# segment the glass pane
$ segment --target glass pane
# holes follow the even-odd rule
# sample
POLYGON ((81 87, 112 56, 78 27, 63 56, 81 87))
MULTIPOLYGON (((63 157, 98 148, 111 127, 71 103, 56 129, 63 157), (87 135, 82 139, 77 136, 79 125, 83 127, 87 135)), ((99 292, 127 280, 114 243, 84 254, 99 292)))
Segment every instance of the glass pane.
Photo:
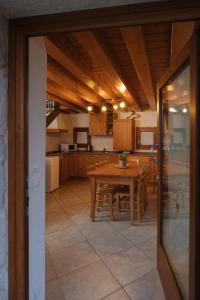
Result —
POLYGON ((185 299, 189 299, 188 290, 189 292, 189 230, 190 188, 190 67, 186 66, 176 77, 176 78, 163 88, 162 93, 163 127, 162 156, 163 160, 162 167, 162 191, 161 195, 162 207, 162 243, 178 284, 185 299))
POLYGON ((154 137, 154 133, 152 132, 141 132, 141 145, 153 145, 154 141, 153 139, 154 137))

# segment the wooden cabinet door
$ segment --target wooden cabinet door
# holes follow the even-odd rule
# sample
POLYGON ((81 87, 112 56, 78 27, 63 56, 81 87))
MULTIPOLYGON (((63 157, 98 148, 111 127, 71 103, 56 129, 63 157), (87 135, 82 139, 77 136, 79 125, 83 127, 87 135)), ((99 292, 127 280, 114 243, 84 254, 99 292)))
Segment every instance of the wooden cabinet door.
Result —
POLYGON ((70 171, 69 165, 70 161, 70 157, 68 155, 64 155, 60 157, 60 181, 61 185, 63 183, 71 176, 70 171))
POLYGON ((89 134, 92 135, 107 135, 108 131, 107 120, 107 113, 90 113, 89 116, 89 134))
POLYGON ((134 150, 135 140, 135 127, 134 120, 130 119, 132 120, 122 119, 124 120, 114 120, 113 133, 113 149, 118 150, 126 150, 130 151, 134 150))

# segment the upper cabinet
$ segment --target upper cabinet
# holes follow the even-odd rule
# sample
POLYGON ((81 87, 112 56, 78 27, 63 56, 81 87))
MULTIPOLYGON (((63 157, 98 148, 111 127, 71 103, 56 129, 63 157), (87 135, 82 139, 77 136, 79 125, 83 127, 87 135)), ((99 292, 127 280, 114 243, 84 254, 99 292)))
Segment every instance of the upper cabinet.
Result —
POLYGON ((119 120, 114 120, 113 125, 113 149, 116 150, 133 151, 135 147, 135 121, 132 119, 121 119, 119 120))
POLYGON ((116 117, 117 119, 117 114, 107 112, 104 112, 100 113, 89 113, 89 135, 112 135, 113 133, 113 121, 116 117))

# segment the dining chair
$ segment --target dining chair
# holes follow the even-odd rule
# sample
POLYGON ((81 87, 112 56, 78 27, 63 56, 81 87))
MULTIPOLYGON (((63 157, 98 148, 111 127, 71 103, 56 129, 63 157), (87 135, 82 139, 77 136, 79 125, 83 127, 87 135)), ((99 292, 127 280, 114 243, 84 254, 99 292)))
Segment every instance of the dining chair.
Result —
MULTIPOLYGON (((95 219, 96 213, 96 209, 98 212, 103 211, 109 211, 110 217, 111 215, 112 220, 114 220, 113 211, 113 204, 115 200, 115 196, 116 188, 118 188, 114 185, 102 184, 97 184, 96 191, 95 199, 91 199, 91 201, 95 201, 94 206, 95 207, 94 211, 95 212, 91 211, 91 218, 93 222, 95 219)), ((100 167, 108 163, 108 160, 104 160, 104 161, 99 162, 89 166, 87 171, 91 171, 100 167)))
MULTIPOLYGON (((116 192, 115 199, 116 199, 115 206, 115 215, 114 220, 116 220, 117 221, 119 216, 119 212, 123 212, 130 211, 130 194, 129 187, 127 186, 121 186, 121 189, 116 192)), ((137 213, 137 218, 139 223, 141 222, 142 218, 142 176, 141 174, 137 176, 136 180, 136 184, 134 190, 135 191, 134 198, 134 209, 136 209, 137 213)))

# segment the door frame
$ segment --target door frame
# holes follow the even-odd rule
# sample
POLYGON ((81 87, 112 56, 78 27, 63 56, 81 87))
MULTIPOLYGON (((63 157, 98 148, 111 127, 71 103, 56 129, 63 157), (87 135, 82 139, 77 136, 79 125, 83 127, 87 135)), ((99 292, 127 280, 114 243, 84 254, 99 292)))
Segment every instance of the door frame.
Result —
MULTIPOLYGON (((197 84, 199 76, 197 72, 199 65, 199 60, 197 60, 197 47, 199 43, 199 30, 192 35, 193 36, 184 48, 181 53, 174 62, 172 67, 169 68, 158 83, 158 105, 157 109, 159 124, 159 145, 158 158, 159 162, 162 162, 162 145, 163 119, 161 109, 162 96, 161 95, 162 88, 179 74, 185 66, 190 65, 190 85, 191 89, 190 104, 190 143, 191 147, 190 154, 190 226, 189 234, 190 232, 189 243, 190 260, 189 281, 190 299, 198 299, 194 297, 198 291, 195 292, 195 280, 198 269, 195 263, 199 260, 199 256, 196 250, 199 246, 199 241, 197 224, 196 220, 199 220, 199 211, 197 198, 198 192, 197 188, 198 186, 198 180, 199 168, 196 162, 198 161, 198 153, 199 145, 198 136, 197 131, 198 133, 199 114, 198 101, 195 100, 199 98, 199 89, 197 84)), ((162 194, 162 164, 159 163, 158 207, 158 268, 164 287, 166 294, 169 299, 183 299, 182 294, 176 282, 175 277, 166 253, 162 245, 162 200, 161 202, 162 194)))
MULTIPOLYGON (((9 42, 8 106, 8 221, 8 235, 9 243, 8 247, 9 263, 8 269, 9 277, 9 299, 22 300, 28 299, 28 229, 26 187, 26 182, 28 166, 27 138, 28 126, 27 114, 28 76, 28 37, 47 35, 48 33, 80 31, 104 28, 109 28, 166 22, 187 21, 200 19, 200 4, 196 1, 170 1, 157 2, 126 5, 72 12, 49 15, 29 17, 11 20, 9 26, 10 31, 9 42)), ((194 291, 198 285, 194 281, 194 291)))

